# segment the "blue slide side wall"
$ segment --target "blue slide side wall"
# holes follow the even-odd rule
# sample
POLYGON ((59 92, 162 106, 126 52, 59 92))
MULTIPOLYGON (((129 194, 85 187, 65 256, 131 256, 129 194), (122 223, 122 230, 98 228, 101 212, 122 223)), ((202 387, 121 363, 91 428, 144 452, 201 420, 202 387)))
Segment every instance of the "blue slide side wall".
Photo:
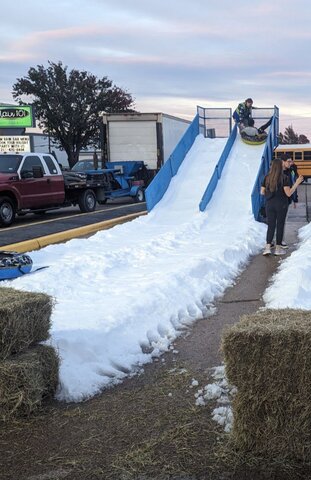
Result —
POLYGON ((205 191, 200 202, 199 207, 200 211, 204 211, 207 205, 211 199, 216 188, 226 162, 237 135, 237 125, 235 125, 220 157, 205 191))
POLYGON ((260 221, 264 220, 261 214, 261 207, 263 207, 265 202, 264 197, 260 194, 261 184, 265 175, 269 171, 271 160, 272 162, 274 149, 278 143, 279 122, 278 113, 278 109, 279 108, 275 107, 275 112, 269 132, 266 143, 258 173, 255 182, 251 196, 252 206, 252 210, 255 220, 260 221))
POLYGON ((145 195, 147 206, 147 210, 151 211, 154 207, 161 199, 165 193, 169 185, 171 180, 176 174, 185 157, 192 146, 196 137, 199 133, 199 117, 197 114, 194 119, 175 148, 173 152, 161 168, 153 180, 145 191, 145 195))

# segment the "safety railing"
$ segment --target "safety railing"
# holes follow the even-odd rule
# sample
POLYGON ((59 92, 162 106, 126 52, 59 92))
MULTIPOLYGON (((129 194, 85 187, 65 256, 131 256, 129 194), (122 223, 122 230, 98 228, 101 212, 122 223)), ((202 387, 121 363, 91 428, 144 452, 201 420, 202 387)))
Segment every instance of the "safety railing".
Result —
POLYGON ((207 108, 199 106, 197 108, 197 112, 199 116, 200 133, 203 133, 204 137, 215 138, 226 138, 230 136, 232 129, 232 108, 207 108))
POLYGON ((237 134, 237 125, 235 125, 227 142, 216 166, 209 182, 200 202, 199 207, 200 211, 204 211, 207 205, 211 199, 216 188, 226 162, 236 138, 237 134))
POLYGON ((197 114, 170 156, 161 168, 146 190, 145 195, 147 206, 147 210, 151 211, 157 203, 161 200, 167 189, 173 176, 175 176, 182 162, 193 144, 195 139, 199 133, 199 116, 197 114))
MULTIPOLYGON (((265 201, 263 196, 260 194, 261 184, 264 177, 269 170, 271 161, 272 161, 274 149, 278 145, 279 123, 279 111, 278 107, 274 106, 273 113, 273 118, 265 146, 260 165, 251 196, 252 206, 252 210, 254 217, 257 221, 263 221, 264 217, 262 214, 262 210, 265 201)), ((258 115, 257 118, 263 118, 258 115)))

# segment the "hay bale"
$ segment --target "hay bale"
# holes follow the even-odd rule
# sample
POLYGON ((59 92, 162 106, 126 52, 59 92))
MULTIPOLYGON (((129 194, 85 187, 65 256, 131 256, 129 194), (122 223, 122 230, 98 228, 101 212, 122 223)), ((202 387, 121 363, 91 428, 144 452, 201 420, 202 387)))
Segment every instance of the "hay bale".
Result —
POLYGON ((311 312, 299 310, 284 309, 261 311, 251 315, 242 316, 240 322, 226 331, 223 337, 222 348, 224 354, 228 381, 237 387, 238 391, 233 403, 234 420, 232 434, 233 443, 239 450, 268 458, 288 458, 297 461, 310 461, 311 457, 311 312))
POLYGON ((9 288, 0 288, 0 360, 6 359, 9 355, 26 350, 30 346, 47 339, 49 335, 50 324, 50 320, 54 302, 52 298, 46 294, 20 291, 9 288))
POLYGON ((7 420, 12 417, 29 415, 41 405, 43 399, 51 396, 55 393, 58 382, 59 359, 53 347, 42 345, 38 345, 25 353, 14 355, 0 363, 0 416, 3 420, 7 420))

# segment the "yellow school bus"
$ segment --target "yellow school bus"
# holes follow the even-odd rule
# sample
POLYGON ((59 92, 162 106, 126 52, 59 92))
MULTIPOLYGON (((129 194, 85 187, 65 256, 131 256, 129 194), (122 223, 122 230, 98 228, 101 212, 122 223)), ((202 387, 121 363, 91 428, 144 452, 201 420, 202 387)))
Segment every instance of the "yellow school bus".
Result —
POLYGON ((306 144, 290 144, 278 145, 274 152, 274 158, 280 158, 283 153, 287 153, 291 155, 294 162, 297 166, 299 174, 303 175, 306 178, 311 178, 311 143, 306 144))

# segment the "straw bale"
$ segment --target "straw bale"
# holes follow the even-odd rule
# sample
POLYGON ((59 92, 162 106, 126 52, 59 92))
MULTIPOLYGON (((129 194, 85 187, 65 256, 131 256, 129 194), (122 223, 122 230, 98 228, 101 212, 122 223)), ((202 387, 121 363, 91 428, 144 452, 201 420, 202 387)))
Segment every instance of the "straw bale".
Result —
POLYGON ((9 288, 0 288, 0 360, 6 359, 9 355, 26 350, 30 346, 47 339, 49 335, 50 321, 54 300, 49 296, 43 293, 27 292, 17 290, 9 288))
POLYGON ((276 456, 306 461, 311 459, 311 311, 284 309, 282 310, 263 310, 251 315, 242 316, 240 322, 226 331, 223 337, 222 346, 224 354, 228 381, 237 387, 238 392, 233 403, 233 411, 234 419, 232 437, 236 447, 264 456, 276 456))
POLYGON ((5 360, 0 362, 0 416, 2 420, 7 420, 12 417, 29 415, 40 406, 44 398, 52 396, 55 392, 58 382, 59 359, 53 347, 42 345, 38 345, 24 353, 14 355, 5 360))

